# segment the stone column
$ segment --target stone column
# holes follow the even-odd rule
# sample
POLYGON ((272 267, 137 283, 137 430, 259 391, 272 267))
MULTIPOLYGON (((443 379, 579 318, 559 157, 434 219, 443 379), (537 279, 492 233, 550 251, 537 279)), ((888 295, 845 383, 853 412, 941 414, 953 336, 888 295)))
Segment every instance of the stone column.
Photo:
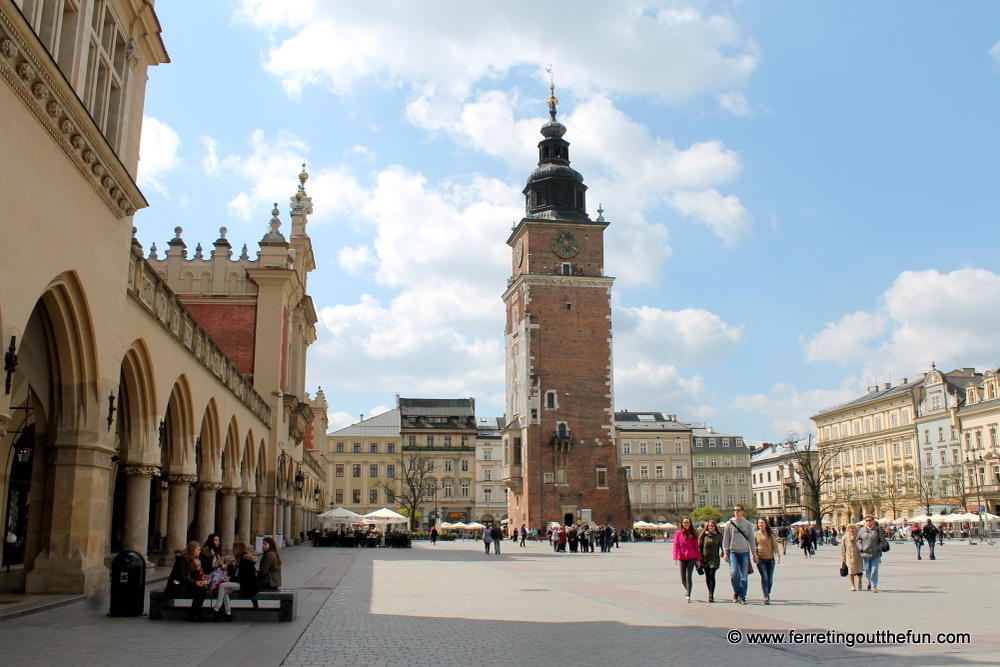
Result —
POLYGON ((172 555, 174 551, 182 550, 186 547, 189 509, 189 496, 190 486, 197 481, 197 475, 168 475, 167 479, 169 486, 169 499, 167 545, 167 563, 172 562, 172 555))
POLYGON ((283 525, 285 529, 285 546, 292 546, 295 544, 294 540, 296 536, 294 533, 294 528, 292 522, 292 505, 291 501, 286 501, 284 508, 284 518, 283 525))
POLYGON ((215 528, 216 502, 218 490, 223 486, 219 482, 199 482, 195 487, 198 491, 198 496, 196 524, 196 539, 202 544, 206 542, 210 534, 217 532, 215 528))
MULTIPOLYGON (((123 549, 136 551, 146 559, 149 531, 150 479, 160 475, 158 468, 150 466, 125 466, 123 472, 127 476, 124 527, 123 549)), ((147 558, 147 567, 149 562, 147 558)))
POLYGON ((302 524, 303 515, 302 506, 296 503, 293 508, 292 515, 293 537, 293 541, 296 545, 301 542, 300 533, 303 529, 303 522, 302 524))
POLYGON ((238 500, 237 524, 236 535, 252 547, 253 537, 251 523, 251 515, 253 498, 255 494, 251 492, 240 492, 238 500))
POLYGON ((221 546, 224 553, 231 553, 234 540, 237 511, 237 495, 240 489, 232 488, 223 488, 218 492, 221 497, 219 534, 221 539, 221 546))
POLYGON ((284 501, 277 499, 275 502, 275 510, 274 533, 276 535, 283 535, 284 519, 284 501))

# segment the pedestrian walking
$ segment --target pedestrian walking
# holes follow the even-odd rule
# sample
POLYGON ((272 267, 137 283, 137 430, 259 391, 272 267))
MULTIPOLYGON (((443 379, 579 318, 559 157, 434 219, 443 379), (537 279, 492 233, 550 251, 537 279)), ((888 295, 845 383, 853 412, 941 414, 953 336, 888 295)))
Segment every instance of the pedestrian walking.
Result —
POLYGON ((487 526, 483 528, 482 533, 482 539, 484 543, 485 554, 489 556, 491 545, 493 540, 493 536, 491 528, 487 526))
POLYGON ((756 563, 755 545, 752 541, 752 533, 753 527, 750 521, 745 518, 743 505, 735 505, 734 510, 734 517, 727 522, 723 534, 723 545, 724 559, 729 565, 731 581, 734 596, 733 601, 742 604, 746 604, 747 578, 751 564, 751 560, 756 563))
POLYGON ((935 543, 941 531, 940 532, 930 519, 928 519, 922 529, 923 536, 926 539, 929 551, 929 560, 936 560, 935 549, 935 543))
POLYGON ((922 560, 921 550, 924 543, 924 536, 921 528, 918 523, 914 523, 911 529, 911 538, 915 546, 918 560, 922 560))
POLYGON ((889 545, 881 528, 871 514, 864 517, 865 525, 858 530, 857 542, 862 560, 864 572, 868 583, 868 589, 876 594, 878 590, 880 561, 883 552, 888 551, 889 545))
POLYGON ((813 549, 813 539, 812 532, 807 527, 803 527, 800 533, 799 545, 803 552, 805 558, 809 558, 813 549))
POLYGON ((429 535, 432 545, 435 545, 438 537, 438 532, 435 526, 431 526, 430 533, 429 535))
POLYGON ((674 534, 673 543, 673 559, 675 563, 679 564, 682 584, 685 590, 685 601, 690 603, 693 583, 693 575, 696 565, 701 561, 701 556, 698 538, 695 532, 691 518, 686 516, 681 519, 680 529, 674 534))
POLYGON ((786 555, 787 544, 790 530, 787 525, 782 524, 778 529, 778 537, 781 547, 782 551, 782 555, 786 555))
POLYGON ((716 584, 716 575, 722 561, 722 545, 723 537, 715 520, 709 520, 703 528, 699 536, 702 573, 704 574, 708 593, 708 599, 710 603, 714 602, 714 595, 716 584))
POLYGON ((755 534, 756 554, 761 583, 762 593, 765 605, 769 605, 776 563, 780 563, 779 545, 767 518, 763 517, 757 521, 757 530, 755 534))
POLYGON ((500 554, 500 547, 503 537, 501 529, 498 524, 494 524, 491 529, 493 548, 494 546, 494 553, 498 555, 500 554))
POLYGON ((860 590, 861 586, 863 566, 862 559, 857 542, 858 532, 858 527, 853 523, 848 525, 846 534, 842 540, 841 545, 842 564, 846 566, 851 585, 851 591, 860 590), (857 579, 855 584, 855 576, 857 579))
POLYGON ((525 547, 525 542, 527 538, 528 533, 526 528, 526 524, 522 524, 520 531, 520 547, 525 547))

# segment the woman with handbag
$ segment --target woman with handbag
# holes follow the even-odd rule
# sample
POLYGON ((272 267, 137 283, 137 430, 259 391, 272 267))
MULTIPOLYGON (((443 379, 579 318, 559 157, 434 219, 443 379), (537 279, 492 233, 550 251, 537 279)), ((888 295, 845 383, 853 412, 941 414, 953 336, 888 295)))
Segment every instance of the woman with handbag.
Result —
POLYGON ((889 545, 881 528, 871 514, 864 517, 865 524, 858 532, 857 542, 862 560, 864 572, 868 581, 868 589, 875 593, 878 593, 878 579, 880 562, 882 553, 889 551, 889 545))
POLYGON ((701 557, 698 539, 694 530, 692 521, 690 517, 684 516, 681 522, 680 529, 675 533, 673 541, 673 559, 675 563, 679 563, 682 583, 685 589, 685 600, 690 604, 693 581, 693 572, 701 557))
POLYGON ((805 558, 809 558, 814 548, 812 533, 807 526, 803 526, 800 535, 800 547, 803 551, 805 558))
MULTIPOLYGON (((213 609, 216 615, 216 620, 225 621, 232 621, 231 612, 230 597, 231 591, 236 590, 240 591, 240 598, 245 600, 254 598, 259 591, 258 576, 256 568, 256 559, 248 553, 247 545, 242 542, 234 542, 233 547, 233 554, 236 564, 229 564, 226 568, 229 580, 220 584, 218 588, 218 596, 213 609)), ((256 600, 253 605, 257 605, 256 600)))
POLYGON ((853 523, 847 526, 846 534, 842 540, 841 544, 842 564, 841 572, 843 576, 848 576, 852 587, 851 590, 855 591, 860 589, 863 568, 861 555, 857 544, 858 530, 858 526, 853 523), (858 578, 855 584, 855 577, 858 578))
POLYGON ((756 552, 758 559, 758 569, 760 574, 762 591, 765 606, 770 604, 770 594, 773 583, 775 565, 780 562, 780 553, 777 539, 772 531, 767 517, 760 517, 757 523, 757 530, 755 534, 756 552))
POLYGON ((193 600, 186 620, 193 622, 202 622, 201 609, 206 596, 206 587, 207 581, 204 576, 200 559, 200 545, 194 541, 190 541, 184 552, 178 552, 164 591, 164 598, 189 598, 193 600))
POLYGON ((722 534, 719 530, 715 520, 709 520, 703 528, 699 536, 700 551, 701 557, 699 574, 704 574, 708 593, 708 599, 710 603, 714 602, 714 595, 716 584, 716 574, 721 564, 722 552, 722 534))

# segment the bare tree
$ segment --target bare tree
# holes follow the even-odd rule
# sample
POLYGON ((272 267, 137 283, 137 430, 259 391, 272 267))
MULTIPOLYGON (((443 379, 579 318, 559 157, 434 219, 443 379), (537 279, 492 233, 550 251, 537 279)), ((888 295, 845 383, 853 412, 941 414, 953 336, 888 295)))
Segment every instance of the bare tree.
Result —
POLYGON ((821 447, 814 443, 811 433, 804 438, 791 431, 786 438, 785 446, 792 456, 793 471, 801 483, 800 503, 816 522, 817 530, 822 530, 822 516, 831 512, 837 504, 835 494, 831 490, 831 469, 835 458, 843 448, 839 440, 826 443, 821 447))
POLYGON ((403 452, 397 457, 393 476, 386 476, 379 479, 374 486, 384 490, 390 503, 394 501, 399 503, 409 518, 410 530, 416 530, 420 507, 426 503, 429 495, 433 495, 433 490, 437 482, 427 476, 432 472, 433 458, 414 452, 403 452))
POLYGON ((924 508, 924 513, 928 515, 931 513, 931 505, 935 504, 941 500, 944 494, 944 487, 943 480, 936 469, 932 465, 926 464, 921 468, 920 474, 915 479, 915 484, 914 495, 919 505, 924 508))
POLYGON ((887 509, 891 510, 894 520, 900 512, 900 507, 907 498, 906 487, 901 484, 895 479, 889 479, 882 483, 877 491, 873 491, 871 495, 872 500, 881 508, 883 512, 887 509))
POLYGON ((952 491, 951 495, 955 502, 961 505, 964 512, 969 503, 969 497, 971 493, 966 475, 967 471, 963 464, 959 463, 947 467, 943 477, 949 484, 952 491))

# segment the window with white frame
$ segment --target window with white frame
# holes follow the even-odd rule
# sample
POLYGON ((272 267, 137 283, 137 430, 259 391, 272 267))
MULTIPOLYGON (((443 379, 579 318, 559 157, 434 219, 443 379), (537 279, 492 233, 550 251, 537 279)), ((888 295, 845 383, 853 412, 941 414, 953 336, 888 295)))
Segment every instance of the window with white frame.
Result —
POLYGON ((642 454, 647 454, 647 443, 645 442, 640 442, 639 445, 639 453, 642 454))
POLYGON ((461 472, 468 472, 469 470, 469 461, 464 459, 460 461, 460 468, 461 472))
POLYGON ((490 448, 484 448, 483 451, 483 456, 484 460, 492 460, 492 449, 490 448))
POLYGON ((623 454, 631 454, 631 443, 628 441, 624 441, 622 445, 623 450, 623 454))
POLYGON ((460 486, 460 493, 461 497, 469 497, 469 482, 462 482, 460 486))
POLYGON ((675 454, 682 454, 683 452, 683 446, 682 442, 678 441, 676 442, 675 443, 675 454))
POLYGON ((662 448, 662 442, 657 440, 654 444, 654 453, 657 454, 661 454, 663 453, 662 448))
POLYGON ((656 490, 656 502, 659 504, 664 504, 666 501, 666 490, 659 486, 656 490))
POLYGON ((632 479, 633 475, 632 474, 632 466, 626 466, 624 467, 625 471, 627 480, 628 479, 632 479))
POLYGON ((640 479, 648 479, 649 477, 648 466, 646 465, 641 465, 640 468, 640 479))
POLYGON ((675 472, 674 479, 683 479, 685 476, 685 472, 684 467, 681 463, 681 465, 675 465, 675 472))
POLYGON ((655 479, 664 479, 664 465, 656 465, 654 469, 655 479))

